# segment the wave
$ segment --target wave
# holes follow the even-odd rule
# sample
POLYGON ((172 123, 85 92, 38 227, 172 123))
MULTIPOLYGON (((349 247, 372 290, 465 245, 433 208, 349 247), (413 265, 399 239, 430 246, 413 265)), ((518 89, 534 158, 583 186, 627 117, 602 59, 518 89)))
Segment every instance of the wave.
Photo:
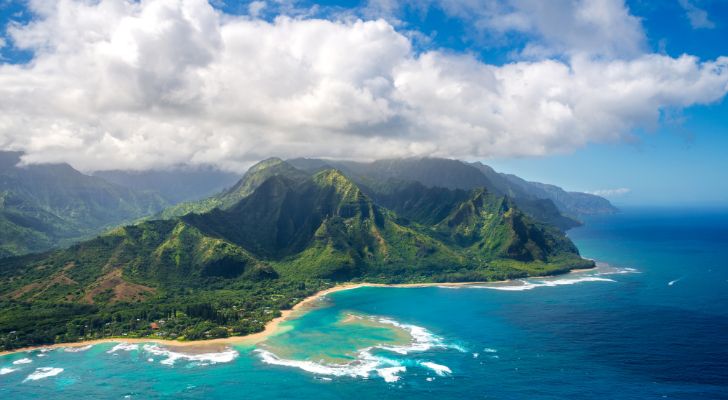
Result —
POLYGON ((614 267, 610 265, 606 264, 602 264, 597 267, 595 275, 599 276, 602 275, 610 275, 633 274, 638 274, 642 272, 634 268, 626 267, 614 267))
POLYGON ((148 353, 158 356, 167 357, 159 363, 166 365, 173 365, 178 360, 183 360, 190 361, 202 366, 220 363, 227 363, 232 361, 238 357, 239 353, 233 349, 229 349, 221 352, 214 353, 192 354, 181 353, 172 351, 154 344, 148 344, 143 346, 143 350, 148 353))
POLYGON ((379 360, 373 359, 368 351, 361 351, 356 360, 346 364, 328 364, 318 363, 307 360, 297 360, 281 359, 270 351, 261 349, 254 350, 259 354, 263 362, 274 365, 293 367, 309 372, 320 375, 341 376, 360 377, 365 378, 369 377, 371 371, 376 371, 379 364, 379 360))
POLYGON ((13 362, 13 366, 14 365, 28 364, 33 362, 32 359, 28 358, 23 358, 13 362))
POLYGON ((442 365, 427 361, 423 362, 420 362, 421 365, 430 369, 434 371, 437 375, 442 376, 446 376, 452 374, 452 370, 448 367, 444 365, 442 365))
POLYGON ((0 375, 4 375, 17 371, 18 369, 7 367, 3 368, 0 368, 0 375))
POLYGON ((479 285, 467 286, 471 288, 477 288, 506 291, 520 291, 531 290, 540 287, 552 287, 566 285, 571 285, 584 282, 616 282, 615 280, 608 278, 604 278, 596 276, 582 276, 584 277, 567 278, 547 280, 540 280, 524 279, 516 281, 519 284, 509 284, 479 285))
MULTIPOLYGON (((230 349, 220 352, 196 354, 191 354, 173 351, 155 344, 144 344, 141 350, 148 354, 164 358, 160 363, 166 365, 173 365, 179 360, 183 360, 192 362, 196 365, 203 366, 220 363, 227 363, 232 361, 240 355, 236 350, 230 349)), ((140 351, 140 346, 136 344, 121 342, 106 352, 112 354, 118 351, 140 351)), ((149 362, 154 362, 154 358, 148 357, 145 359, 149 362)))
POLYGON ((49 377, 55 376, 59 374, 65 370, 63 368, 47 367, 39 367, 32 373, 26 377, 24 381, 32 380, 33 381, 43 379, 49 377))
POLYGON ((636 269, 627 267, 615 267, 599 261, 595 269, 583 271, 576 271, 559 277, 537 278, 526 278, 513 281, 488 283, 482 284, 470 284, 454 286, 450 285, 445 285, 437 286, 438 288, 453 289, 486 289, 506 291, 518 291, 531 290, 540 287, 552 287, 566 285, 571 285, 586 282, 615 282, 615 280, 603 276, 627 274, 638 274, 641 272, 636 269))
POLYGON ((137 344, 123 342, 116 344, 112 349, 106 352, 110 354, 119 351, 134 351, 139 349, 139 345, 137 344))
POLYGON ((377 374, 382 377, 384 381, 390 383, 398 381, 401 377, 397 375, 405 371, 406 371, 406 367, 400 366, 394 367, 389 367, 377 369, 377 374))
POLYGON ((409 345, 398 346, 390 345, 384 345, 376 346, 377 348, 405 355, 411 352, 422 352, 433 348, 454 349, 465 353, 465 349, 458 345, 454 344, 445 344, 442 338, 430 332, 425 328, 414 325, 401 323, 389 318, 380 318, 372 317, 371 319, 383 324, 391 325, 403 330, 407 331, 413 340, 409 345))
POLYGON ((65 352, 74 353, 87 351, 93 347, 93 345, 85 345, 87 346, 75 347, 65 347, 63 348, 65 352))
POLYGON ((406 331, 410 334, 412 341, 406 345, 377 345, 358 350, 353 361, 343 364, 316 362, 308 360, 300 360, 282 359, 270 351, 260 348, 255 350, 263 362, 267 364, 297 368, 318 375, 325 375, 337 377, 369 378, 378 376, 386 382, 391 383, 398 381, 401 374, 407 371, 407 365, 418 365, 434 371, 437 375, 444 376, 453 373, 449 367, 429 361, 414 362, 409 360, 398 360, 373 354, 376 350, 405 355, 414 352, 423 352, 435 348, 454 349, 462 352, 466 352, 461 346, 444 343, 443 339, 424 328, 414 325, 401 323, 389 318, 370 317, 371 320, 397 327, 406 331))

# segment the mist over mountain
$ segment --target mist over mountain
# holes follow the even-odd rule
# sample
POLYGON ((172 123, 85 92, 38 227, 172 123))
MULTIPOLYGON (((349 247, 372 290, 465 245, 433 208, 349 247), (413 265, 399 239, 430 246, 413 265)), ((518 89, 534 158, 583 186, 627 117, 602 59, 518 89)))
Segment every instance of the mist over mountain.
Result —
POLYGON ((153 170, 131 171, 119 170, 97 171, 92 174, 102 178, 107 181, 139 191, 157 191, 168 203, 174 204, 185 201, 199 200, 219 192, 231 186, 239 180, 241 175, 220 170, 210 166, 204 166, 194 167, 184 166, 179 168, 166 170, 153 170))
POLYGON ((43 251, 60 246, 64 246, 84 238, 92 237, 104 230, 157 212, 170 204, 158 194, 135 190, 109 182, 101 178, 86 175, 65 164, 42 164, 18 166, 22 152, 0 152, 0 257, 43 251))

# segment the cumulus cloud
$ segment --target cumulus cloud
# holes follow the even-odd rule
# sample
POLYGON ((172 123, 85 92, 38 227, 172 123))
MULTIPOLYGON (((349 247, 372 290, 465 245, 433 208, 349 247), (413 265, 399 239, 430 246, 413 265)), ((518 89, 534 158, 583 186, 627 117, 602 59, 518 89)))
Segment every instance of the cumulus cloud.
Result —
POLYGON ((604 189, 586 192, 587 193, 599 196, 606 197, 616 197, 625 195, 631 192, 631 189, 627 188, 616 188, 614 189, 604 189))
POLYGON ((564 60, 519 61, 499 66, 487 64, 471 56, 436 51, 414 52, 410 39, 384 20, 369 21, 279 17, 272 21, 222 14, 203 0, 168 0, 79 2, 64 0, 31 2, 36 20, 9 28, 14 45, 35 53, 28 65, 0 65, 0 147, 27 151, 26 162, 66 161, 83 170, 161 167, 183 163, 212 163, 231 170, 241 170, 254 161, 272 155, 369 159, 405 156, 438 156, 464 158, 541 155, 572 151, 592 142, 617 141, 628 137, 633 128, 650 128, 659 123, 661 111, 720 101, 728 90, 728 57, 705 61, 686 55, 676 58, 653 54, 614 59, 575 52, 564 60))

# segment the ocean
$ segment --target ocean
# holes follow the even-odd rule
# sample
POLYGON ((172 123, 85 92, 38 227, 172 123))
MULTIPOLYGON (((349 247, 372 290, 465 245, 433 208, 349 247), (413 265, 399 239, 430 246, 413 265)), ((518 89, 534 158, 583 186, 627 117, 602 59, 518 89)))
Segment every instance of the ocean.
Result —
POLYGON ((214 354, 179 354, 154 344, 103 344, 72 349, 37 350, 0 357, 0 399, 152 399, 163 398, 188 399, 381 399, 386 398, 417 399, 469 398, 502 399, 728 399, 728 209, 625 208, 621 214, 588 218, 585 226, 568 231, 584 256, 599 261, 599 269, 548 278, 533 278, 506 283, 460 287, 391 288, 367 287, 333 293, 321 299, 312 310, 282 325, 281 333, 256 346, 237 346, 214 354))

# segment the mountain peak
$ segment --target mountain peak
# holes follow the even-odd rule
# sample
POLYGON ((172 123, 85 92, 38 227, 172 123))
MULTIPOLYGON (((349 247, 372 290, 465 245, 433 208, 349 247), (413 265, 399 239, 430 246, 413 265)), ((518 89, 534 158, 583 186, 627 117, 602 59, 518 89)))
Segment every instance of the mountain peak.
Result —
POLYGON ((314 174, 313 178, 314 182, 320 186, 331 186, 341 195, 343 199, 353 200, 357 199, 361 196, 361 192, 358 186, 338 169, 330 168, 314 174))

